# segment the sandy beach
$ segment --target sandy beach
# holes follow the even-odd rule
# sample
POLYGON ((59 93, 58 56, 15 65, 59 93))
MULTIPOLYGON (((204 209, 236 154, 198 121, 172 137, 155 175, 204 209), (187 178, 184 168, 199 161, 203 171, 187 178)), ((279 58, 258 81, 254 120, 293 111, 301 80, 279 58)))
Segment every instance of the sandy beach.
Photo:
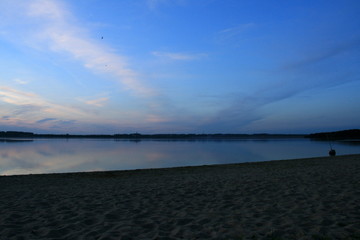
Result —
POLYGON ((360 155, 348 155, 344 156, 238 164, 126 171, 10 176, 0 176, 0 239, 360 239, 360 155))

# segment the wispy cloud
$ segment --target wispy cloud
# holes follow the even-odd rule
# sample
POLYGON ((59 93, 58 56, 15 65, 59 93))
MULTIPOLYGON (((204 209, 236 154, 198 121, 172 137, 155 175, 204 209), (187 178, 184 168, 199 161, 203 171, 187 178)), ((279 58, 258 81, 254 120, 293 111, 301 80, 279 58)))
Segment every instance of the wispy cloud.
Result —
POLYGON ((147 6, 151 9, 155 9, 160 5, 168 1, 169 0, 147 0, 146 2, 147 6))
POLYGON ((227 42, 227 41, 241 37, 245 32, 257 26, 255 23, 246 23, 242 24, 239 24, 235 26, 227 28, 220 30, 217 34, 217 40, 220 42, 227 42))
MULTIPOLYGON (((19 28, 10 31, 23 31, 22 34, 26 40, 26 44, 39 50, 49 50, 61 54, 65 54, 80 62, 82 65, 95 73, 101 73, 112 76, 111 78, 120 83, 128 90, 137 95, 143 97, 150 97, 157 94, 155 90, 146 86, 140 79, 140 75, 136 71, 132 70, 124 56, 117 54, 111 49, 107 47, 99 40, 95 40, 88 36, 87 30, 81 26, 71 12, 63 2, 56 0, 33 0, 31 1, 21 2, 22 7, 18 9, 12 8, 14 12, 14 18, 19 15, 26 18, 27 24, 31 31, 19 28)), ((14 1, 15 6, 19 1, 14 1)))
POLYGON ((46 118, 36 121, 36 125, 38 125, 46 127, 49 129, 55 129, 55 130, 59 129, 61 130, 65 128, 66 129, 73 127, 74 125, 77 121, 75 120, 65 120, 54 118, 46 118))
MULTIPOLYGON (((165 118, 168 100, 163 100, 164 94, 147 85, 142 74, 134 70, 130 65, 126 56, 118 53, 116 49, 110 48, 103 39, 94 39, 88 31, 67 5, 65 1, 53 0, 31 0, 27 1, 16 0, 7 2, 7 22, 0 22, 0 27, 5 30, 2 35, 10 42, 21 48, 30 47, 39 53, 47 55, 52 54, 66 61, 76 61, 82 65, 91 72, 102 76, 101 80, 106 79, 118 82, 133 97, 137 97, 139 109, 132 110, 143 121, 155 122, 165 118), (15 28, 13 22, 17 23, 15 28), (149 113, 152 117, 148 118, 149 113)), ((87 121, 88 122, 97 120, 101 124, 106 124, 118 127, 120 122, 130 125, 133 123, 128 118, 117 115, 100 108, 106 105, 111 100, 106 96, 80 99, 81 102, 98 108, 91 108, 76 103, 69 105, 54 104, 55 100, 46 99, 35 93, 37 89, 34 85, 33 92, 20 91, 14 88, 1 89, 0 101, 6 102, 10 106, 15 106, 9 113, 5 113, 14 119, 18 117, 33 122, 49 118, 61 119, 65 121, 75 119, 79 122, 87 121)), ((186 61, 204 57, 200 54, 167 53, 164 58, 186 61)), ((23 79, 14 80, 19 88, 28 83, 23 79)), ((54 124, 56 120, 39 123, 54 124)), ((0 15, 6 10, 0 9, 0 15)), ((155 6, 161 2, 154 2, 155 6)))
POLYGON ((169 119, 162 116, 159 116, 154 114, 150 114, 146 117, 145 121, 146 119, 146 122, 151 123, 163 123, 171 121, 169 119))
POLYGON ((153 55, 157 57, 164 58, 172 60, 188 61, 192 60, 196 60, 207 56, 207 54, 201 53, 191 54, 187 53, 171 52, 167 52, 153 51, 152 54, 153 55))
POLYGON ((153 10, 157 9, 161 6, 168 4, 182 4, 187 0, 146 0, 146 3, 149 9, 153 10))
POLYGON ((56 120, 56 118, 46 118, 36 121, 36 123, 41 123, 39 124, 43 123, 46 123, 47 122, 56 120))
MULTIPOLYGON (((231 100, 227 107, 225 107, 217 112, 214 116, 206 120, 201 128, 205 130, 218 129, 220 131, 229 132, 246 131, 247 127, 248 126, 260 120, 264 119, 267 115, 260 110, 267 105, 293 98, 295 96, 310 90, 322 88, 330 88, 338 85, 342 85, 355 80, 349 79, 345 81, 340 81, 335 77, 327 81, 311 83, 307 82, 296 84, 302 81, 301 77, 290 80, 284 80, 284 77, 280 77, 280 79, 276 80, 272 83, 268 84, 257 90, 246 95, 240 94, 236 97, 231 97, 231 100)), ((274 109, 274 113, 280 110, 274 109)))
POLYGON ((230 27, 225 29, 223 29, 218 33, 225 34, 236 35, 242 33, 243 31, 253 27, 256 26, 254 23, 247 23, 243 24, 240 24, 234 27, 230 27))
POLYGON ((102 98, 98 98, 89 100, 83 100, 81 101, 87 104, 92 106, 101 107, 103 106, 108 102, 109 98, 107 97, 100 97, 102 98))
MULTIPOLYGON (((336 61, 340 65, 344 65, 342 57, 336 58, 340 55, 352 50, 358 51, 360 46, 359 41, 354 41, 350 43, 344 43, 337 46, 329 46, 327 51, 317 50, 319 51, 309 53, 300 61, 293 60, 284 66, 280 66, 271 73, 267 73, 267 77, 272 80, 264 83, 252 92, 245 94, 238 94, 238 96, 229 96, 229 104, 225 107, 217 112, 211 119, 210 117, 202 127, 206 130, 216 128, 225 131, 233 132, 246 130, 246 127, 260 120, 264 119, 267 115, 262 113, 262 108, 267 105, 290 99, 300 94, 314 90, 322 90, 342 85, 359 80, 358 76, 354 76, 356 65, 349 64, 341 69, 340 71, 334 67, 333 63, 329 64, 328 60, 336 61)), ((274 112, 279 111, 274 108, 274 112)))
POLYGON ((29 83, 28 82, 24 80, 17 78, 13 80, 14 82, 21 85, 25 85, 29 83))
POLYGON ((342 43, 335 46, 328 47, 327 49, 323 50, 319 50, 306 56, 306 57, 300 60, 292 62, 283 66, 282 70, 292 70, 297 68, 301 68, 315 64, 328 59, 350 51, 359 50, 360 46, 360 39, 355 39, 355 40, 347 42, 342 43))
MULTIPOLYGON (((118 129, 119 125, 123 128, 133 128, 140 125, 150 123, 159 123, 169 121, 162 114, 162 103, 157 105, 153 101, 149 106, 148 112, 142 113, 133 110, 137 120, 129 118, 122 119, 97 109, 90 108, 83 106, 72 107, 65 104, 55 104, 34 93, 20 90, 10 87, 0 86, 0 103, 2 107, 1 112, 3 115, 0 119, 0 126, 20 126, 25 129, 43 129, 62 132, 72 130, 77 132, 81 131, 86 132, 101 131, 102 130, 108 132, 118 129)), ((100 107, 105 105, 109 98, 107 97, 99 97, 99 98, 87 100, 79 100, 87 105, 100 107)), ((123 112, 119 108, 118 113, 123 112)), ((126 112, 127 116, 132 113, 126 112)))
POLYGON ((20 117, 27 122, 35 122, 39 120, 40 117, 42 120, 44 115, 49 115, 53 116, 57 118, 69 119, 76 118, 86 119, 86 117, 90 117, 86 113, 78 109, 57 104, 52 103, 47 101, 38 95, 30 92, 26 92, 12 88, 3 86, 0 89, 0 101, 7 104, 11 106, 11 111, 6 114, 13 118, 20 117))
POLYGON ((38 100, 36 94, 27 92, 20 91, 13 88, 2 86, 0 88, 0 100, 7 103, 17 105, 37 104, 38 100))

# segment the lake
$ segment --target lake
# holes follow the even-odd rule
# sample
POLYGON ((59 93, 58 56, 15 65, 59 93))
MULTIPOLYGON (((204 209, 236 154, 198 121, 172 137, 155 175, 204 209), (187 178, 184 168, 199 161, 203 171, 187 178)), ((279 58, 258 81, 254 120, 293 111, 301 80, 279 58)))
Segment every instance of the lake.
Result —
MULTIPOLYGON (((314 141, 304 138, 294 138, 292 139, 264 139, 218 140, 147 140, 136 141, 107 139, 35 139, 31 141, 12 141, 4 140, 0 141, 0 175, 74 172, 85 171, 122 170, 202 165, 236 163, 288 159, 327 156, 330 148, 328 141, 314 141)), ((360 141, 338 141, 331 143, 338 155, 351 154, 360 154, 360 141)))

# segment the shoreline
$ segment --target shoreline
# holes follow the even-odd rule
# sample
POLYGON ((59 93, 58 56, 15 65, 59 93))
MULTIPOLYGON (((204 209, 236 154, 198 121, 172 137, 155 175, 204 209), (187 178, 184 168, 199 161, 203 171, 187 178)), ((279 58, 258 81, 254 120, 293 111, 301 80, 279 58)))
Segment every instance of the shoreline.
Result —
POLYGON ((227 163, 223 164, 223 163, 210 164, 198 165, 178 166, 170 167, 148 168, 127 169, 121 170, 102 170, 86 171, 64 172, 37 173, 16 174, 10 175, 0 175, 0 180, 2 176, 3 177, 19 177, 34 176, 38 176, 45 175, 43 176, 60 175, 71 175, 106 174, 119 174, 123 172, 135 172, 146 171, 177 170, 193 168, 204 168, 211 167, 209 168, 218 167, 228 167, 240 165, 261 164, 273 163, 287 161, 297 161, 320 160, 326 160, 334 158, 338 160, 341 159, 351 158, 355 157, 360 159, 360 154, 345 154, 343 155, 338 155, 334 157, 328 156, 312 157, 302 158, 280 159, 275 160, 253 161, 244 162, 236 163, 227 163))
POLYGON ((342 156, 298 159, 182 167, 112 171, 18 175, 0 176, 0 201, 2 208, 0 212, 0 236, 9 239, 21 238, 28 239, 192 239, 360 239, 360 154, 342 156))

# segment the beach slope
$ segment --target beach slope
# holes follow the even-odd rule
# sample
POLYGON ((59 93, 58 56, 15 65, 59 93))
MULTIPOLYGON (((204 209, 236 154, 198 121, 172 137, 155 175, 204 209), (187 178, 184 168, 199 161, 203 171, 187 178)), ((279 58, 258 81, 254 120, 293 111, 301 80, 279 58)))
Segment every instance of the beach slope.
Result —
POLYGON ((13 176, 0 176, 0 239, 360 239, 360 155, 345 156, 222 165, 143 170, 13 176))

